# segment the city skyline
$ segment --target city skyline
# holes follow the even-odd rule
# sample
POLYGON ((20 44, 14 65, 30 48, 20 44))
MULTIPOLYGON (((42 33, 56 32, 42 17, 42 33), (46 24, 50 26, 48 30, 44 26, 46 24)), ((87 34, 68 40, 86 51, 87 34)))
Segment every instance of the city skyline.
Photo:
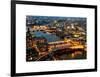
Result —
POLYGON ((59 16, 61 17, 57 16, 32 16, 28 15, 27 17, 26 15, 26 23, 27 21, 26 25, 29 26, 30 25, 27 25, 29 23, 35 25, 46 25, 53 22, 55 20, 59 22, 71 23, 72 22, 80 22, 78 23, 86 22, 86 19, 88 18, 84 17, 65 17, 59 16))

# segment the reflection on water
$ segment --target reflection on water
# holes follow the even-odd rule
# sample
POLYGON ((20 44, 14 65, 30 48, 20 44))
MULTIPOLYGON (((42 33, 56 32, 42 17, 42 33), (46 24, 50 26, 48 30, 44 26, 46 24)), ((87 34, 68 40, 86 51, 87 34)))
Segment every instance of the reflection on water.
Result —
POLYGON ((45 37, 48 41, 49 42, 53 42, 61 40, 59 37, 53 34, 50 34, 44 33, 40 31, 36 32, 38 31, 34 32, 33 32, 36 36, 40 36, 45 37))

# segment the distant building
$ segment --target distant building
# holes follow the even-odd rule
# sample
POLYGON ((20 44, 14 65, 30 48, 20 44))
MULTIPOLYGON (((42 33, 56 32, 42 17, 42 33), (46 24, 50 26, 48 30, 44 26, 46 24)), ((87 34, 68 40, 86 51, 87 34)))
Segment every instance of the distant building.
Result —
POLYGON ((32 30, 35 31, 47 30, 48 28, 48 26, 46 25, 40 25, 42 26, 38 25, 34 25, 33 27, 32 25, 32 30))

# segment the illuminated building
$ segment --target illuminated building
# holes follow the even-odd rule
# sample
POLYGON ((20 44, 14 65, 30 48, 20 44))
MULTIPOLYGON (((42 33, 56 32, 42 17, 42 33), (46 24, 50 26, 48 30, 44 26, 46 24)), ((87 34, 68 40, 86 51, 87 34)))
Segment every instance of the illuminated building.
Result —
POLYGON ((46 43, 47 41, 48 40, 43 37, 35 37, 37 38, 33 38, 33 41, 36 43, 46 43))
POLYGON ((32 28, 33 31, 37 31, 46 30, 48 29, 48 26, 44 25, 39 26, 41 25, 34 25, 32 28))
POLYGON ((53 49, 56 49, 54 48, 59 49, 69 48, 71 45, 72 44, 67 42, 69 41, 55 41, 57 42, 52 42, 48 43, 49 47, 53 49))

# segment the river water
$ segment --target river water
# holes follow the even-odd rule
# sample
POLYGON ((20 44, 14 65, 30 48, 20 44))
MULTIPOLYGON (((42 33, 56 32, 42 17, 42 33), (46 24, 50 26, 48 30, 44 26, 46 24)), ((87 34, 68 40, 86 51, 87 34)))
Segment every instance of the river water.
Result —
POLYGON ((37 32, 33 32, 36 36, 43 37, 45 37, 46 38, 48 42, 53 42, 61 40, 59 37, 53 34, 50 34, 44 33, 40 31, 35 31, 37 32))

